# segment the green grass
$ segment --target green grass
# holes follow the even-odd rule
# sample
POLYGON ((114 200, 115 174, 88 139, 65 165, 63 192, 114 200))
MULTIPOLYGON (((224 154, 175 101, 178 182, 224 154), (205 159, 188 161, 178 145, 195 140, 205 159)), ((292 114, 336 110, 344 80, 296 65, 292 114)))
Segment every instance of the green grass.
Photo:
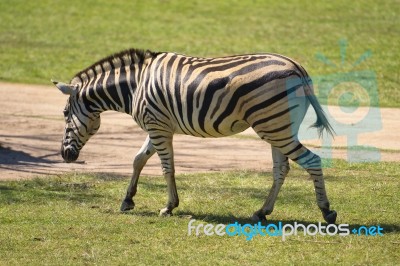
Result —
POLYGON ((400 35, 400 6, 396 0, 378 2, 371 0, 351 2, 343 0, 339 1, 211 1, 155 1, 89 1, 66 0, 58 1, 42 0, 36 1, 14 0, 13 2, 0 1, 0 80, 16 82, 50 84, 50 77, 67 81, 77 72, 97 60, 114 52, 131 47, 149 49, 157 51, 170 51, 199 56, 219 56, 231 54, 262 52, 274 52, 287 55, 302 63, 312 76, 319 77, 340 73, 353 73, 369 69, 375 73, 379 90, 380 106, 400 107, 400 94, 398 89, 400 82, 400 45, 398 36, 400 35), (348 42, 346 53, 340 51, 339 42, 345 38, 348 42), (367 50, 373 55, 355 66, 354 65, 367 50), (334 64, 326 64, 321 61, 321 53, 334 64))
MULTIPOLYGON (((138 193, 135 199, 136 209, 125 214, 120 213, 118 209, 128 182, 126 178, 104 174, 69 174, 56 177, 19 181, 0 181, 0 265, 41 265, 45 264, 58 265, 121 265, 125 264, 144 265, 189 265, 217 265, 292 264, 393 265, 399 262, 400 229, 398 211, 399 204, 399 163, 379 163, 351 164, 336 159, 332 168, 325 169, 326 184, 333 209, 338 211, 338 223, 348 223, 351 227, 379 225, 384 228, 384 236, 293 236, 284 241, 279 237, 256 237, 250 241, 241 236, 187 236, 187 228, 190 217, 204 223, 227 224, 237 221, 243 224, 250 222, 248 218, 262 203, 271 184, 271 173, 237 172, 177 175, 177 183, 181 204, 173 217, 164 218, 158 217, 158 210, 166 201, 166 185, 162 177, 144 177, 140 180, 138 193)), ((305 224, 321 222, 322 217, 315 203, 312 183, 304 171, 293 165, 276 203, 275 209, 268 222, 300 222, 305 224)))

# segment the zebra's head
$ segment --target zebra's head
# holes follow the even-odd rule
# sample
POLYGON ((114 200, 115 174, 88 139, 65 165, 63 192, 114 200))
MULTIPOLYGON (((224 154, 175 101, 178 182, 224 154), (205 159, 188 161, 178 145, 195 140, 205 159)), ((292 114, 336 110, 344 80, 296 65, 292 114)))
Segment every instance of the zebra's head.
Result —
POLYGON ((66 84, 61 82, 53 81, 57 88, 64 94, 69 96, 67 103, 64 109, 65 129, 61 147, 61 154, 64 160, 68 163, 76 161, 79 157, 79 153, 82 148, 89 139, 92 136, 97 132, 100 126, 100 114, 87 111, 86 104, 81 96, 80 98, 79 89, 79 85, 66 84))

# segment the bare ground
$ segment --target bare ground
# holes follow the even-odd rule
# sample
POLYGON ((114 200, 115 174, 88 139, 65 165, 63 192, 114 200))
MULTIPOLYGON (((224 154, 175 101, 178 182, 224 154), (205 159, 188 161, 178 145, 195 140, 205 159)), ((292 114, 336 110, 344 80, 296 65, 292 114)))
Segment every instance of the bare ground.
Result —
MULTIPOLYGON (((84 147, 77 162, 69 164, 64 163, 59 153, 64 125, 62 113, 66 99, 55 87, 19 84, 0 83, 0 179, 18 179, 49 175, 56 175, 68 172, 92 172, 111 173, 127 176, 131 174, 133 158, 145 139, 146 135, 133 121, 129 115, 113 112, 106 112, 102 114, 102 122, 100 130, 84 147)), ((175 135, 174 142, 176 173, 218 171, 240 169, 246 169, 260 171, 269 171, 272 164, 270 145, 258 139, 252 130, 247 130, 237 137, 232 137, 213 139, 203 139, 180 135, 175 135)), ((390 161, 400 161, 399 121, 400 109, 380 108, 382 119, 382 130, 360 135, 358 145, 367 145, 390 150, 381 150, 381 160, 390 161)), ((161 175, 161 169, 158 157, 154 155, 143 170, 143 175, 161 175)), ((345 147, 333 150, 333 156, 337 158, 348 158, 348 153, 345 147)), ((346 147, 346 138, 338 136, 332 146, 346 147)), ((304 142, 314 145, 321 145, 319 140, 304 142)))

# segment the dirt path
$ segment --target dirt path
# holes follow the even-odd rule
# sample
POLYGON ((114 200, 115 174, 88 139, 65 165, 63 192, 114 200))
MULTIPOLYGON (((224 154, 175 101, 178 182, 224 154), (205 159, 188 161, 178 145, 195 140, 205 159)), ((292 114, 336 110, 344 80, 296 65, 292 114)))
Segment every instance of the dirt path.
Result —
MULTIPOLYGON (((55 87, 32 85, 0 83, 0 179, 18 179, 51 174, 59 174, 70 171, 115 173, 125 175, 130 175, 132 171, 131 165, 134 156, 141 146, 146 136, 142 129, 138 128, 128 115, 111 112, 102 113, 102 123, 99 132, 88 143, 84 148, 77 163, 68 164, 64 163, 59 153, 64 125, 62 111, 67 99, 55 87)), ((174 138, 176 169, 177 173, 216 171, 238 169, 252 169, 262 171, 269 171, 271 166, 271 155, 270 146, 257 138, 252 130, 243 132, 239 137, 233 137, 214 139, 203 139, 179 135, 174 138)), ((371 146, 394 150, 389 152, 381 152, 381 160, 400 161, 400 142, 398 137, 400 110, 396 109, 380 109, 382 117, 382 129, 371 133, 361 134, 358 141, 359 145, 367 144, 371 146)), ((158 157, 154 155, 143 170, 144 175, 161 175, 161 170, 158 157)), ((346 158, 348 154, 346 149, 334 149, 333 157, 346 158)), ((346 146, 346 138, 338 136, 332 146, 346 146)), ((317 140, 305 142, 317 145, 322 143, 317 140)))

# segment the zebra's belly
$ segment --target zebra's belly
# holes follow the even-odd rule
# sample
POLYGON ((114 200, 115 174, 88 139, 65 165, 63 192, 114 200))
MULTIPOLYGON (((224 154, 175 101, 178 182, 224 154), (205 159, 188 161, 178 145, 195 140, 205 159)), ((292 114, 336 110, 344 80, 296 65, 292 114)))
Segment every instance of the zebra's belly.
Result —
POLYGON ((238 121, 228 125, 221 124, 219 127, 219 132, 224 136, 228 136, 237 134, 249 128, 249 124, 244 121, 238 121))
POLYGON ((242 132, 250 127, 249 124, 244 121, 236 121, 232 123, 224 123, 218 124, 217 128, 213 128, 212 123, 207 123, 205 127, 205 130, 201 130, 201 129, 197 127, 183 130, 180 128, 175 128, 175 133, 178 134, 182 134, 206 138, 215 138, 229 136, 237 134, 241 132, 242 132))

